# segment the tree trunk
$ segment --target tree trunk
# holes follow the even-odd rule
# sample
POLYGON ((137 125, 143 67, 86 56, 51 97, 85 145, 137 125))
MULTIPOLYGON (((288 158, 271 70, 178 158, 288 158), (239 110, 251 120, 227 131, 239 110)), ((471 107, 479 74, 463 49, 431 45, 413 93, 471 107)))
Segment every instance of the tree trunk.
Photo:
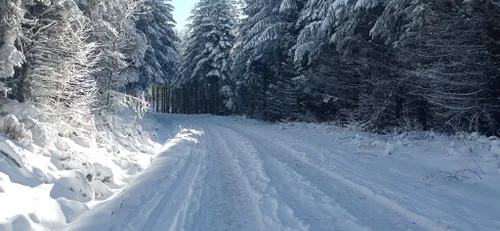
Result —
POLYGON ((159 102, 160 98, 160 94, 159 90, 160 90, 158 86, 155 86, 157 92, 156 101, 156 112, 160 112, 160 100, 159 102))
POLYGON ((189 88, 185 88, 184 91, 184 103, 185 107, 184 110, 184 114, 189 114, 189 102, 188 98, 189 88))
POLYGON ((178 113, 182 113, 182 88, 179 88, 178 91, 178 113))
POLYGON ((157 110, 156 109, 155 102, 155 86, 151 86, 151 93, 152 91, 151 100, 151 106, 153 111, 157 110))
POLYGON ((195 104, 194 106, 195 108, 194 113, 197 114, 198 114, 200 110, 199 109, 199 105, 198 88, 198 83, 196 80, 194 83, 194 100, 195 104))
POLYGON ((162 94, 161 97, 161 107, 162 105, 161 109, 162 108, 161 112, 164 113, 165 113, 165 94, 166 96, 165 88, 164 86, 160 86, 162 94))
POLYGON ((169 113, 170 112, 169 107, 170 109, 170 89, 169 85, 166 85, 165 87, 166 91, 165 98, 165 113, 169 113))

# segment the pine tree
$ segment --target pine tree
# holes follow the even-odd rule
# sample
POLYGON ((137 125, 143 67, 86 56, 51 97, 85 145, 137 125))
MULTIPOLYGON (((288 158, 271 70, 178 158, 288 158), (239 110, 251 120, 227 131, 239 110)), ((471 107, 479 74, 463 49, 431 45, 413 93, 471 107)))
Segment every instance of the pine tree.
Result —
POLYGON ((329 43, 329 37, 333 32, 335 27, 333 24, 335 20, 327 17, 332 16, 330 9, 336 0, 309 0, 306 4, 301 12, 297 21, 296 26, 299 30, 299 34, 297 37, 297 41, 292 50, 295 62, 304 67, 313 64, 318 59, 322 52, 329 43))
POLYGON ((140 19, 137 23, 137 28, 145 35, 149 45, 145 55, 144 65, 140 68, 142 69, 139 83, 142 88, 147 89, 152 83, 161 84, 167 84, 172 82, 173 78, 177 73, 178 56, 179 56, 176 43, 178 43, 179 39, 174 29, 175 23, 172 13, 173 7, 170 2, 170 0, 147 0, 145 3, 147 7, 146 13, 142 14, 140 19))
MULTIPOLYGON (((292 79, 295 71, 288 56, 288 50, 293 46, 296 35, 293 28, 300 9, 303 5, 302 1, 290 0, 275 0, 269 1, 247 0, 244 9, 245 16, 242 21, 235 53, 235 61, 233 65, 235 76, 238 76, 237 89, 237 95, 241 111, 260 118, 276 120, 284 116, 277 116, 276 108, 284 109, 297 108, 295 97, 292 93, 294 91, 286 91, 291 94, 277 94, 276 87, 286 85, 288 89, 295 89, 292 79), (294 103, 293 107, 278 104, 281 102, 294 103), (289 99, 275 100, 284 97, 289 99)), ((277 114, 292 116, 294 111, 284 110, 277 114)))
POLYGON ((306 106, 307 111, 315 111, 321 113, 320 118, 327 118, 322 107, 331 108, 330 119, 353 120, 361 121, 368 127, 376 130, 386 127, 397 126, 401 117, 401 95, 403 87, 402 82, 398 77, 397 62, 392 58, 394 55, 391 50, 381 42, 370 35, 370 31, 383 10, 380 0, 353 0, 347 1, 325 0, 310 0, 306 5, 298 21, 297 26, 300 30, 296 45, 291 49, 295 61, 302 73, 302 83, 323 83, 310 85, 303 94, 305 102, 301 104, 306 106))
POLYGON ((393 0, 386 3, 385 10, 377 22, 373 30, 373 35, 382 37, 400 51, 399 60, 404 66, 404 74, 411 84, 410 92, 413 96, 422 98, 431 106, 434 113, 434 125, 447 130, 457 130, 478 131, 496 133, 496 124, 499 118, 498 91, 496 87, 499 82, 498 70, 499 35, 499 18, 500 7, 493 1, 470 1, 448 0, 428 3, 402 0, 393 0))
POLYGON ((226 0, 201 0, 195 6, 191 20, 191 26, 189 29, 187 41, 185 41, 185 52, 183 55, 183 63, 181 67, 182 75, 177 85, 192 86, 195 96, 195 111, 199 111, 201 106, 208 106, 204 112, 216 113, 220 113, 223 108, 221 102, 225 104, 225 108, 230 109, 233 105, 233 83, 232 76, 230 72, 230 55, 234 42, 235 38, 233 34, 234 22, 234 6, 232 1, 226 0))
POLYGON ((299 31, 296 43, 291 50, 291 54, 295 63, 299 70, 300 76, 297 80, 301 89, 301 94, 299 98, 300 103, 304 112, 310 119, 319 120, 345 119, 350 112, 345 110, 353 110, 354 105, 357 105, 358 96, 356 89, 360 87, 358 82, 359 75, 356 71, 355 64, 343 55, 330 40, 330 39, 339 23, 336 21, 333 7, 339 7, 339 4, 334 4, 337 0, 309 0, 306 4, 301 12, 296 24, 299 31))

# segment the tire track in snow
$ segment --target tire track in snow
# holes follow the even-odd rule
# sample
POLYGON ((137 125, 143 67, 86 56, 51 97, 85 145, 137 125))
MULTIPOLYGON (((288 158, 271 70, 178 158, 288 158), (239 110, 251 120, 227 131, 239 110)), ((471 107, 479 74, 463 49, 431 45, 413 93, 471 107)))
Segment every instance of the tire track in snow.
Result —
MULTIPOLYGON (((166 187, 161 192, 163 195, 152 211, 149 214, 149 216, 141 230, 148 231, 180 230, 183 227, 178 227, 183 224, 187 205, 191 196, 193 187, 201 168, 202 162, 206 154, 206 150, 199 147, 199 144, 194 144, 194 146, 191 150, 184 166, 177 174, 176 178, 166 187), (181 224, 177 221, 182 221, 181 224)), ((166 177, 158 184, 168 184, 167 180, 171 180, 166 177)))
POLYGON ((226 127, 242 134, 250 140, 261 154, 266 153, 273 158, 285 164, 291 169, 316 186, 322 191, 335 200, 350 213, 356 217, 360 223, 375 230, 418 230, 441 231, 446 230, 446 227, 442 227, 421 215, 413 213, 395 202, 374 193, 369 189, 353 182, 336 173, 327 171, 304 160, 296 150, 283 143, 277 142, 271 138, 263 138, 262 134, 258 134, 239 128, 233 128, 226 127))
POLYGON ((207 144, 208 153, 207 162, 207 175, 203 183, 203 189, 201 193, 201 200, 196 212, 192 214, 190 228, 187 230, 198 231, 222 231, 226 230, 237 231, 260 231, 265 230, 261 214, 256 201, 251 194, 251 189, 248 182, 236 162, 232 157, 226 141, 222 138, 218 132, 210 129, 205 129, 205 137, 207 144))
MULTIPOLYGON (((231 140, 233 145, 243 147, 244 152, 239 152, 239 156, 246 156, 252 153, 263 163, 262 169, 270 178, 270 185, 267 190, 274 194, 278 201, 276 202, 283 208, 280 208, 280 217, 292 216, 295 220, 300 219, 301 227, 316 231, 329 230, 351 230, 359 231, 368 229, 356 223, 356 218, 341 207, 331 198, 326 195, 314 185, 302 176, 296 173, 286 165, 269 155, 265 155, 268 151, 262 149, 256 144, 232 129, 224 128, 225 134, 232 133, 226 137, 231 140)), ((276 229, 266 229, 270 231, 276 229)), ((291 218, 281 220, 285 221, 291 218)))
POLYGON ((183 225, 182 229, 181 229, 180 225, 175 225, 180 227, 176 230, 188 230, 188 231, 193 230, 193 225, 196 221, 196 217, 193 215, 199 210, 201 203, 201 198, 203 191, 204 183, 207 177, 208 167, 208 160, 205 154, 203 162, 201 166, 200 172, 196 178, 192 188, 190 189, 189 203, 186 203, 184 208, 183 219, 181 224, 179 218, 176 222, 183 225))
POLYGON ((309 230, 308 226, 304 225, 303 221, 298 218, 288 204, 284 200, 280 200, 277 192, 275 188, 269 185, 272 181, 266 174, 263 161, 258 154, 257 151, 251 143, 240 135, 232 130, 220 127, 223 129, 224 139, 228 141, 228 145, 236 162, 249 182, 253 196, 258 202, 262 214, 262 218, 265 226, 265 230, 309 230))
POLYGON ((191 217, 192 219, 193 210, 196 211, 198 207, 201 196, 201 192, 203 183, 206 176, 207 171, 207 167, 206 148, 203 152, 203 156, 201 165, 199 167, 195 178, 193 178, 193 181, 189 188, 187 198, 188 198, 183 204, 173 222, 170 226, 169 231, 184 230, 192 230, 185 227, 192 223, 191 217))

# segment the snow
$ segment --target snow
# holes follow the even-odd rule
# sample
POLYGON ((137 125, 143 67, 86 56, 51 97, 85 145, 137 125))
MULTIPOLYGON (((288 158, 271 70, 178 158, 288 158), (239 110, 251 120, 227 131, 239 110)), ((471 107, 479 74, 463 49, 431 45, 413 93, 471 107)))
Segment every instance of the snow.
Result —
POLYGON ((166 124, 157 131, 161 139, 168 139, 149 167, 117 195, 80 216, 68 226, 69 230, 298 230, 500 230, 500 218, 496 215, 500 208, 500 180, 498 176, 498 143, 496 139, 483 137, 477 134, 457 136, 445 136, 432 133, 420 132, 382 136, 328 125, 297 123, 271 124, 239 117, 218 117, 203 115, 190 116, 176 115, 154 115, 160 124, 166 124), (453 153, 447 152, 452 147, 453 153))
MULTIPOLYGON (((0 78, 10 77, 14 75, 15 71, 14 68, 19 67, 25 62, 25 58, 24 54, 17 49, 14 44, 17 37, 16 29, 6 32, 6 35, 4 39, 6 43, 2 46, 0 46, 0 78)), ((4 86, 0 90, 5 91, 6 90, 4 86)), ((17 6, 13 9, 16 10, 17 6)))
POLYGON ((91 201, 95 199, 95 192, 93 188, 90 183, 82 172, 77 170, 73 170, 62 173, 60 178, 55 183, 51 190, 50 195, 53 199, 64 198, 71 200, 81 202, 87 202, 91 201))
POLYGON ((98 200, 105 200, 112 196, 113 195, 113 191, 102 181, 101 180, 91 181, 90 184, 91 186, 95 192, 95 199, 98 200))
POLYGON ((0 210, 0 230, 69 230, 73 231, 118 230, 246 230, 371 230, 375 231, 426 230, 499 230, 500 192, 499 165, 500 143, 496 137, 485 137, 478 134, 438 135, 431 132, 413 132, 383 136, 359 131, 354 128, 341 128, 324 124, 288 123, 272 124, 239 117, 219 117, 204 115, 153 115, 149 114, 140 125, 125 122, 131 118, 100 118, 113 129, 99 136, 108 141, 103 148, 81 146, 71 138, 52 140, 46 149, 36 145, 25 146, 21 142, 4 137, 0 142, 0 205, 0 210))
POLYGON ((69 136, 55 133, 51 124, 43 123, 36 120, 36 111, 32 106, 2 99, 3 100, 0 112, 0 196, 0 231, 33 230, 62 230, 70 223, 100 203, 104 203, 115 196, 144 169, 147 167, 161 146, 154 137, 150 137, 147 131, 157 130, 158 122, 149 116, 138 124, 124 112, 121 117, 102 115, 98 120, 99 130, 93 133, 100 141, 95 143, 96 138, 74 133, 69 136))

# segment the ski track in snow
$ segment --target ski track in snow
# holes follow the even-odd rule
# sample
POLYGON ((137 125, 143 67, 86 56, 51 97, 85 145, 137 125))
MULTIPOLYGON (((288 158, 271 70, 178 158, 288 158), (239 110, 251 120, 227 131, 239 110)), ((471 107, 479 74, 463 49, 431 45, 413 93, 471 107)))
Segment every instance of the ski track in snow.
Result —
MULTIPOLYGON (((157 177, 155 188, 144 188, 141 198, 151 197, 130 211, 128 216, 121 223, 110 230, 178 231, 220 231, 303 230, 322 231, 326 230, 353 231, 396 231, 427 230, 431 231, 448 230, 445 225, 437 224, 423 214, 418 214, 404 207, 399 203, 373 191, 368 187, 352 180, 357 176, 344 177, 342 171, 338 172, 331 170, 337 167, 355 167, 339 160, 339 166, 327 168, 311 161, 304 152, 328 152, 303 142, 294 142, 288 137, 282 136, 272 131, 266 132, 233 122, 200 117, 189 120, 185 120, 183 126, 203 132, 197 143, 192 145, 188 153, 178 156, 164 167, 165 176, 150 176, 157 177)), ((93 222, 90 215, 86 220, 80 222, 78 228, 69 230, 88 230, 85 225, 93 222)), ((322 157, 318 155, 319 163, 322 157)), ((306 153, 310 156, 315 153, 306 153)))

